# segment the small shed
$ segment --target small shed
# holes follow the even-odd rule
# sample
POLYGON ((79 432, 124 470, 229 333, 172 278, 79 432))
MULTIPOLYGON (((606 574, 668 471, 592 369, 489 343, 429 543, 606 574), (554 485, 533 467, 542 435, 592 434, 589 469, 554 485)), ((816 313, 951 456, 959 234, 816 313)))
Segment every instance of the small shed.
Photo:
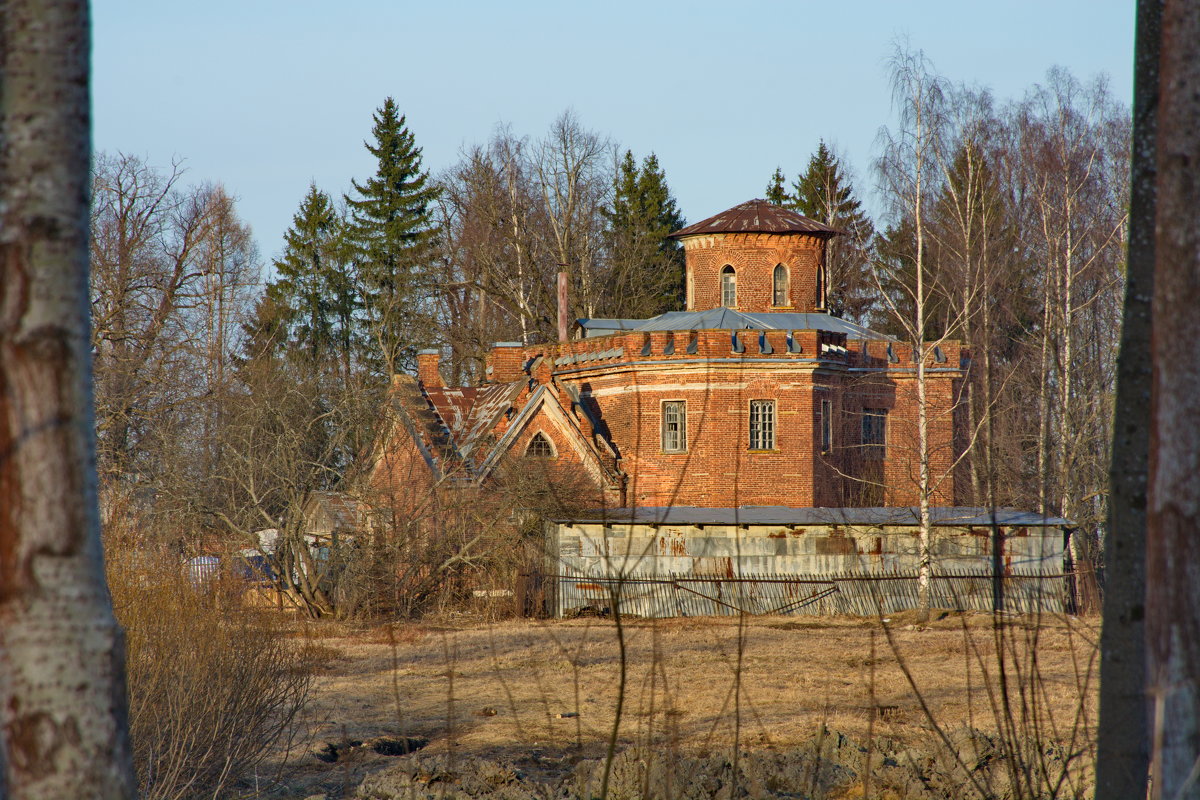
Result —
MULTIPOLYGON (((550 613, 559 616, 602 604, 619 589, 624 611, 645 616, 743 613, 876 613, 915 606, 920 549, 918 509, 902 507, 845 508, 742 507, 736 508, 654 507, 611 509, 547 524, 547 566, 553 588, 550 613)), ((933 528, 931 546, 934 606, 962 608, 1061 611, 1069 600, 1063 563, 1065 538, 1074 526, 1068 520, 1009 509, 939 507, 931 510, 933 528)))

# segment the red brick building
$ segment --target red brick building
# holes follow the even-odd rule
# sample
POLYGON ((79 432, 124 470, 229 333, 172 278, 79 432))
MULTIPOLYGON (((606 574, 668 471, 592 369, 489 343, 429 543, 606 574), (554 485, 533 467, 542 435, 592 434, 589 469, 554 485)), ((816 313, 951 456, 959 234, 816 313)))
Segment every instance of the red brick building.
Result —
MULTIPOLYGON (((833 507, 916 505, 918 495, 916 361, 912 346, 826 314, 825 245, 839 232, 793 212, 756 199, 673 233, 685 248, 687 309, 644 320, 588 319, 576 321, 576 339, 532 345, 496 343, 489 357, 486 383, 473 387, 446 387, 440 377, 436 350, 420 353, 417 379, 397 375, 392 396, 397 425, 377 453, 372 477, 376 489, 417 499, 436 485, 485 486, 499 469, 538 465, 567 481, 584 482, 605 507, 683 506, 734 508, 742 506, 833 507)), ((967 435, 960 409, 968 359, 956 341, 922 348, 927 377, 929 446, 933 505, 958 505, 957 464, 967 435)))

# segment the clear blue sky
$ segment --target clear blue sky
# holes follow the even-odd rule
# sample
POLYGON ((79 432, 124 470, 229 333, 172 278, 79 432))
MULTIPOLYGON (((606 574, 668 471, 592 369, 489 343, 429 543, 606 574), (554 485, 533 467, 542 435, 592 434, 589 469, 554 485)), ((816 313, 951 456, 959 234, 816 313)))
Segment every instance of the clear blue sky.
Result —
POLYGON ((940 75, 991 88, 999 100, 1018 97, 1057 64, 1084 79, 1107 73, 1116 99, 1131 103, 1134 3, 1111 0, 1008 0, 1004 2, 869 0, 834 2, 559 2, 426 2, 270 0, 94 0, 94 90, 95 149, 136 154, 161 167, 174 156, 185 158, 189 180, 224 183, 253 229, 265 261, 278 253, 283 235, 310 181, 336 196, 374 169, 362 143, 369 134, 372 112, 389 95, 395 97, 433 173, 452 165, 465 145, 485 141, 499 122, 536 139, 566 107, 574 108, 582 123, 641 155, 656 152, 684 215, 693 222, 762 193, 777 164, 793 179, 822 137, 836 146, 854 172, 859 193, 869 201, 873 190, 869 168, 880 127, 893 123, 885 63, 898 36, 925 52, 940 75))

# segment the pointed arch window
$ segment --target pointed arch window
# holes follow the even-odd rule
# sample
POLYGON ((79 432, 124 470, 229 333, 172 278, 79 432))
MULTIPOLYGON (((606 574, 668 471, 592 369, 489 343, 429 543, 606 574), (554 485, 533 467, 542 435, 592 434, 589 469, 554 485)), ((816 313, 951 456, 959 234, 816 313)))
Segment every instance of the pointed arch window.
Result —
POLYGON ((732 266, 727 265, 722 268, 720 277, 721 293, 721 302, 722 306, 730 308, 736 307, 737 301, 736 272, 732 266))
POLYGON ((773 277, 773 305, 777 307, 789 306, 789 278, 787 269, 784 265, 780 264, 774 268, 773 277))
POLYGON ((556 455, 552 444, 546 435, 539 431, 530 439, 524 454, 528 457, 551 459, 556 455))

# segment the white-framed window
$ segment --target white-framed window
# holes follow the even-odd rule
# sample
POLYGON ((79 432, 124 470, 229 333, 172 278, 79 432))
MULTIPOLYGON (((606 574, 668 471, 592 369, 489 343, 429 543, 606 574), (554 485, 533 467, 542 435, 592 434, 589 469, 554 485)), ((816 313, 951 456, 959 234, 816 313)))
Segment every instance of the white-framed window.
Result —
POLYGON ((553 445, 548 438, 543 432, 539 431, 530 439, 524 454, 528 457, 553 459, 556 455, 553 445))
POLYGON ((775 446, 775 400, 751 400, 749 406, 749 450, 773 450, 775 446))
POLYGON ((737 296, 736 273, 734 269, 731 265, 727 265, 722 268, 720 276, 721 296, 721 303, 723 307, 734 308, 737 304, 737 296))
POLYGON ((883 458, 886 453, 886 443, 887 409, 879 408, 864 408, 862 418, 862 442, 866 456, 874 458, 883 458))
POLYGON ((820 400, 819 411, 819 422, 820 452, 823 454, 828 454, 832 452, 833 446, 833 415, 832 400, 824 398, 820 400))
POLYGON ((661 444, 664 452, 686 452, 687 444, 686 401, 663 401, 661 408, 661 444))
POLYGON ((788 287, 788 270, 784 265, 779 264, 774 268, 773 275, 773 305, 778 307, 789 306, 788 287))

